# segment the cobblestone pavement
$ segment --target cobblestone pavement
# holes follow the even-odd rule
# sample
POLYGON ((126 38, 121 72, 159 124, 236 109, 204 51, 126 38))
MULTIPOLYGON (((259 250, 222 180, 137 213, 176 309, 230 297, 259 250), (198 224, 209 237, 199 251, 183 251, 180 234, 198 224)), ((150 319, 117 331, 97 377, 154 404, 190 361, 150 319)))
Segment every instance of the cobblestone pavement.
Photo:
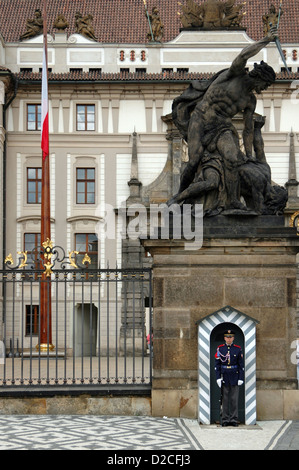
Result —
POLYGON ((3 415, 0 419, 0 450, 95 450, 118 451, 122 450, 173 451, 217 450, 299 450, 299 421, 267 421, 259 422, 254 426, 240 426, 236 428, 223 428, 216 425, 202 426, 195 420, 168 418, 136 417, 126 416, 99 416, 81 415, 73 416, 65 415, 61 416, 37 415, 15 415, 11 416, 3 415))

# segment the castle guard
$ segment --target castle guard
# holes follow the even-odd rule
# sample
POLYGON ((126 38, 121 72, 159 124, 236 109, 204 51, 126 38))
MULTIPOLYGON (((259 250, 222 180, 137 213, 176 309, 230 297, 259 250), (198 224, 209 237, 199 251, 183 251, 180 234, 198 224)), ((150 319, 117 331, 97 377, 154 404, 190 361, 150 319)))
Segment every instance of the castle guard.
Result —
POLYGON ((215 368, 217 385, 221 388, 222 402, 222 426, 238 426, 238 408, 239 388, 244 382, 244 368, 243 353, 241 347, 233 343, 234 341, 234 332, 231 330, 227 330, 224 334, 225 343, 218 346, 215 356, 215 368))

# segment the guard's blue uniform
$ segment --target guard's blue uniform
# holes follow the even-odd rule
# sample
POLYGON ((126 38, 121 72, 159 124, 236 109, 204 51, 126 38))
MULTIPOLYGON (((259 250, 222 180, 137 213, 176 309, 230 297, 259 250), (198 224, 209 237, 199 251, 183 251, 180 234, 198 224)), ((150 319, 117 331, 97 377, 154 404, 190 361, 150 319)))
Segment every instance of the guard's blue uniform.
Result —
POLYGON ((215 362, 216 380, 222 378, 223 378, 223 385, 237 385, 239 380, 244 381, 244 366, 243 353, 241 347, 233 343, 229 346, 225 344, 218 346, 215 356, 215 362))

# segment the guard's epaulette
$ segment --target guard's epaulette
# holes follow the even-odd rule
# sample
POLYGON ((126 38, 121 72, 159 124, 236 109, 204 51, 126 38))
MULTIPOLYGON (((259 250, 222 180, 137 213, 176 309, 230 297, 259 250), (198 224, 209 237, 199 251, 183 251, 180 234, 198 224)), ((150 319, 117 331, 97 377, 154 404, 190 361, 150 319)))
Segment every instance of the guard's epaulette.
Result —
POLYGON ((223 346, 225 346, 225 344, 222 344, 217 347, 219 348, 223 346))
POLYGON ((241 349, 242 348, 238 345, 235 344, 233 345, 241 349))

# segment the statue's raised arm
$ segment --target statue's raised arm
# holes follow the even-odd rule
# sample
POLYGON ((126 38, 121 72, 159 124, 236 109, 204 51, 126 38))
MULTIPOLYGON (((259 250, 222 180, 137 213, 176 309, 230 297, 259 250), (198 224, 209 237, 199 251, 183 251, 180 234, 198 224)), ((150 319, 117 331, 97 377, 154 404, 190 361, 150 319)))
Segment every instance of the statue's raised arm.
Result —
POLYGON ((230 67, 229 72, 230 75, 238 75, 244 73, 244 70, 249 59, 257 54, 272 41, 274 41, 277 36, 277 26, 271 28, 267 35, 262 39, 244 48, 239 55, 235 58, 230 67))

